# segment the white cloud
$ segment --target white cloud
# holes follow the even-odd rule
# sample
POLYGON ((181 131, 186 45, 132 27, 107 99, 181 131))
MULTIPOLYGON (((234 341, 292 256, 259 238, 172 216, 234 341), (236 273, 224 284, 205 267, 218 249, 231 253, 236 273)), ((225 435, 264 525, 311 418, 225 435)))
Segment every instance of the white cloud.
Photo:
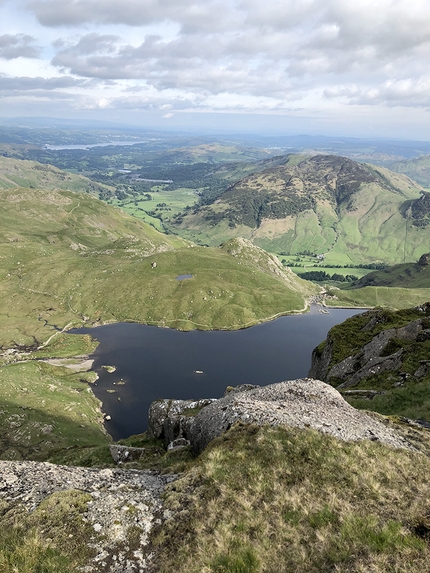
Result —
POLYGON ((300 0, 164 0, 70 0, 59 9, 57 0, 0 0, 0 17, 13 32, 0 37, 0 71, 4 78, 14 75, 10 62, 16 63, 16 76, 30 76, 27 58, 34 58, 36 74, 70 78, 71 85, 41 90, 77 93, 76 105, 88 109, 131 110, 146 109, 169 114, 186 109, 198 111, 242 110, 250 112, 283 113, 287 110, 307 109, 314 114, 327 113, 327 104, 344 118, 346 107, 363 108, 427 108, 428 102, 430 39, 430 5, 427 0, 300 0))
POLYGON ((29 35, 23 34, 19 34, 13 35, 9 34, 0 35, 0 57, 7 60, 16 59, 21 57, 28 58, 37 58, 40 53, 40 48, 34 45, 36 39, 29 35))

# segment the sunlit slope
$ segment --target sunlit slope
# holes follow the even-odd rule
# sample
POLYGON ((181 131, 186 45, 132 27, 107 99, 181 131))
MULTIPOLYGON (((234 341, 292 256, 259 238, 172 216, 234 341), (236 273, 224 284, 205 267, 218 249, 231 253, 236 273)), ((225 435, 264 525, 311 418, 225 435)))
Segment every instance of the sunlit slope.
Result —
POLYGON ((426 188, 430 188, 430 155, 423 155, 419 157, 410 159, 404 159, 400 161, 396 161, 389 164, 389 168, 393 171, 404 174, 410 177, 414 180, 418 182, 426 188))
POLYGON ((240 258, 226 249, 197 248, 176 237, 162 235, 142 222, 88 195, 65 191, 13 188, 0 191, 2 209, 0 215, 0 286, 2 294, 0 301, 0 344, 4 346, 37 345, 53 332, 52 324, 61 328, 70 323, 76 324, 124 320, 138 321, 183 328, 232 328, 254 323, 279 313, 302 309, 306 306, 305 300, 312 292, 313 286, 297 278, 267 254, 251 245, 242 245, 240 258), (176 280, 176 275, 191 273, 194 278, 183 281, 176 280))
POLYGON ((417 263, 410 263, 395 265, 386 269, 371 272, 366 275, 354 283, 353 282, 352 288, 368 286, 398 287, 409 288, 430 288, 430 252, 422 255, 417 263))
POLYGON ((286 156, 284 163, 245 178, 233 185, 210 205, 203 206, 179 218, 176 226, 184 236, 196 235, 212 244, 233 236, 242 236, 270 251, 291 254, 307 252, 325 254, 327 262, 335 264, 360 263, 380 260, 390 262, 416 260, 425 250, 429 243, 427 231, 414 218, 413 206, 421 197, 422 187, 403 175, 395 174, 384 168, 362 165, 343 157, 320 155, 308 157, 299 156, 286 156))
POLYGON ((13 187, 40 188, 52 190, 59 189, 90 193, 111 192, 111 188, 105 185, 94 182, 87 178, 80 175, 76 175, 59 169, 51 165, 43 164, 32 161, 7 157, 0 155, 0 189, 5 189, 13 187))
POLYGON ((417 263, 408 263, 392 266, 385 269, 371 272, 349 285, 345 285, 341 290, 337 289, 332 291, 336 298, 330 301, 330 305, 356 305, 372 307, 378 306, 396 309, 404 309, 430 301, 430 253, 422 255, 417 263))

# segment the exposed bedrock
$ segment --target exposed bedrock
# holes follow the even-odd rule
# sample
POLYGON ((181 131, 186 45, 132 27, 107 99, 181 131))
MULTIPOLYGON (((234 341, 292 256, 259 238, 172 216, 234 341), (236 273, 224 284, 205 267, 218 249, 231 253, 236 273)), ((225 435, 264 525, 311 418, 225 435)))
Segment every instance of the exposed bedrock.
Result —
MULTIPOLYGON (((379 441, 394 447, 409 447, 404 439, 377 420, 349 405, 335 388, 319 380, 305 378, 283 382, 261 387, 245 386, 234 389, 218 400, 214 400, 198 409, 193 407, 194 415, 184 416, 185 404, 187 413, 191 412, 188 401, 171 401, 170 408, 165 408, 166 415, 163 421, 160 402, 153 403, 149 412, 149 425, 151 433, 165 439, 166 444, 179 436, 190 441, 193 451, 197 454, 203 451, 208 444, 238 422, 276 426, 283 425, 315 429, 347 441, 353 441, 364 439, 379 441), (168 434, 163 433, 166 427, 168 434)), ((198 400, 194 404, 203 402, 198 400)))

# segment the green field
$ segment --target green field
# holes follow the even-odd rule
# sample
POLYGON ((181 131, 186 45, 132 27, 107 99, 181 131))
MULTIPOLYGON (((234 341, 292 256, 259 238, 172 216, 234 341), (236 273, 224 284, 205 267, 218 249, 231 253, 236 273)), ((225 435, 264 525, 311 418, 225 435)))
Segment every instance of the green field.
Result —
POLYGON ((173 216, 181 212, 188 206, 192 206, 199 199, 196 190, 188 188, 173 189, 169 190, 169 184, 164 185, 154 185, 148 190, 148 194, 153 198, 150 200, 141 200, 143 194, 123 200, 115 199, 109 201, 110 204, 121 207, 127 213, 141 219, 155 227, 159 232, 164 232, 165 228, 164 224, 168 223, 173 216), (150 212, 158 215, 158 218, 147 213, 150 212))
POLYGON ((359 289, 334 289, 332 286, 328 291, 337 298, 328 302, 329 306, 339 306, 352 307, 356 306, 369 308, 379 306, 394 309, 403 309, 422 304, 430 300, 430 288, 418 289, 414 288, 382 287, 366 287, 359 289))

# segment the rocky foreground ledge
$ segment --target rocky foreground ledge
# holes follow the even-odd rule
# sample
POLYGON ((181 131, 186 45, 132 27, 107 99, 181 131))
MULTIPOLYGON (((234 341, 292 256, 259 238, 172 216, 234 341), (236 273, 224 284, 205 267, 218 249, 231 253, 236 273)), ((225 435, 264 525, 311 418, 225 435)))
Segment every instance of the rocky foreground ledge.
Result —
POLYGON ((165 517, 160 497, 165 485, 174 480, 176 476, 162 476, 146 471, 114 469, 94 469, 60 466, 48 463, 27 461, 22 462, 8 461, 0 461, 0 498, 16 506, 22 506, 29 512, 34 511, 41 502, 56 492, 77 491, 90 494, 86 511, 81 518, 89 527, 90 534, 86 542, 93 550, 94 556, 88 566, 79 571, 89 573, 104 572, 115 573, 139 573, 147 570, 152 557, 148 547, 148 538, 154 524, 159 523, 165 517), (138 532, 140 540, 130 543, 130 531, 138 532))
POLYGON ((162 438, 173 447, 187 439, 196 454, 201 453, 212 440, 226 431, 237 422, 251 423, 259 425, 284 425, 302 428, 312 428, 347 441, 355 441, 365 439, 377 441, 396 448, 407 448, 411 447, 402 437, 379 421, 363 412, 355 409, 347 403, 336 389, 321 381, 309 378, 303 378, 274 384, 262 387, 249 385, 244 385, 228 389, 225 396, 218 400, 183 401, 179 400, 159 400, 151 405, 149 413, 149 432, 152 436, 162 438))
MULTIPOLYGON (((93 550, 92 562, 79 570, 85 573, 140 573, 152 571, 153 556, 151 552, 150 534, 154 524, 161 524, 172 515, 164 510, 161 498, 165 486, 176 479, 175 475, 160 475, 148 471, 130 470, 119 468, 99 469, 59 466, 53 464, 28 461, 0 461, 0 501, 6 501, 8 506, 18 508, 30 513, 40 510, 44 502, 58 492, 74 492, 78 495, 85 494, 83 513, 79 517, 89 533, 84 542, 93 550)), ((158 400, 150 406, 149 433, 164 440, 169 450, 191 445, 195 453, 200 453, 212 440, 226 431, 237 422, 276 426, 283 425, 314 429, 347 441, 369 439, 396 448, 413 448, 408 442, 380 421, 350 406, 334 388, 318 380, 306 378, 261 387, 246 385, 228 389, 222 399, 188 400, 158 400)), ((111 445, 112 456, 117 463, 139 458, 143 449, 111 445)))

